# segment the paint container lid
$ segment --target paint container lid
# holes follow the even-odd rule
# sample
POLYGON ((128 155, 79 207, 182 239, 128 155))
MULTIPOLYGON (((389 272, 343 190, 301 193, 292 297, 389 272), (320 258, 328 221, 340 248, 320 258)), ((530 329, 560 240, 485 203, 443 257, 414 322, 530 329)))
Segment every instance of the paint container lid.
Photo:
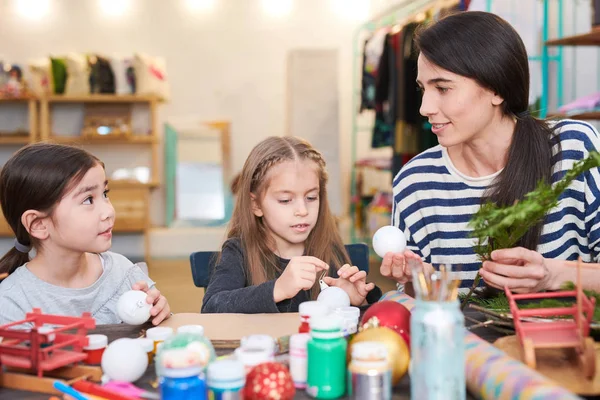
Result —
POLYGON ((208 365, 207 374, 207 385, 212 388, 235 390, 241 389, 245 383, 245 370, 244 365, 240 360, 227 359, 219 360, 213 362, 208 365))
POLYGON ((146 338, 152 339, 154 341, 163 341, 167 339, 173 335, 173 329, 169 327, 153 327, 155 328, 151 328, 146 331, 146 338))
POLYGON ((83 348, 85 350, 95 350, 102 349, 106 347, 108 343, 108 339, 106 335, 98 334, 89 334, 91 335, 87 335, 88 341, 88 345, 83 348))

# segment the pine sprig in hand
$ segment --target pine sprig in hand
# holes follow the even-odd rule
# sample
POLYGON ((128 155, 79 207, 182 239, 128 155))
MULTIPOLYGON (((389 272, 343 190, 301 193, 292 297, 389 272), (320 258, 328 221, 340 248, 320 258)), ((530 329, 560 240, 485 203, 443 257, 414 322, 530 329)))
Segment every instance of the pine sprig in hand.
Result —
MULTIPOLYGON (((470 235, 478 240, 474 249, 482 262, 490 259, 492 251, 498 249, 513 248, 531 227, 542 221, 548 212, 558 205, 560 195, 564 192, 571 183, 575 179, 582 173, 596 167, 600 167, 600 154, 596 152, 590 152, 587 158, 576 162, 560 181, 556 182, 553 186, 544 182, 540 182, 534 191, 527 194, 523 200, 511 206, 500 207, 490 202, 483 204, 470 220, 469 225, 473 230, 470 235)), ((481 278, 478 272, 468 294, 463 300, 463 308, 478 285, 481 278)))
POLYGON ((600 167, 600 154, 596 152, 591 152, 588 157, 575 163, 562 179, 553 186, 541 181, 535 190, 527 194, 523 200, 511 206, 505 207, 499 207, 491 203, 484 204, 472 218, 468 225, 473 228, 471 236, 477 238, 476 252, 482 261, 489 260, 491 252, 496 249, 511 248, 520 240, 530 228, 541 221, 552 208, 556 207, 560 196, 571 183, 575 179, 582 173, 594 167, 600 167))

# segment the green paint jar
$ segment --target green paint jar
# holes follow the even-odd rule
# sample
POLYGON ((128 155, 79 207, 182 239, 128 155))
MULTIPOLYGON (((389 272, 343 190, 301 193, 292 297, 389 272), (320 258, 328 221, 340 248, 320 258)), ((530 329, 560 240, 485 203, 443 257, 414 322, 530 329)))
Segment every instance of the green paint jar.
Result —
POLYGON ((347 377, 346 366, 347 343, 342 334, 342 320, 339 316, 331 315, 314 317, 310 321, 310 332, 311 338, 307 344, 308 366, 307 385, 306 392, 312 397, 319 399, 333 399, 341 397, 345 394, 347 377))

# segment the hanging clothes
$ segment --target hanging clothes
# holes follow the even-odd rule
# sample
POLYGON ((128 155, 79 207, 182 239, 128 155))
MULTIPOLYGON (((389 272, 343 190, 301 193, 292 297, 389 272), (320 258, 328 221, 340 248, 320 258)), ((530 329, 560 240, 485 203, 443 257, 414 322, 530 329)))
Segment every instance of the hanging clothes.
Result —
POLYGON ((414 35, 419 23, 411 23, 404 26, 399 34, 399 40, 397 60, 395 70, 398 77, 395 89, 397 93, 398 100, 396 104, 396 120, 393 138, 393 145, 392 176, 395 176, 404 164, 421 151, 421 140, 424 135, 423 124, 426 119, 420 115, 421 95, 416 81, 417 77, 417 68, 418 52, 414 43, 414 35))
POLYGON ((387 33, 385 39, 385 43, 379 63, 378 72, 376 81, 375 100, 375 124, 373 130, 371 147, 375 148, 391 146, 393 141, 392 137, 394 130, 396 118, 396 107, 397 95, 396 88, 398 76, 395 69, 399 41, 397 35, 387 33))
POLYGON ((378 70, 381 57, 384 50, 384 46, 387 33, 387 29, 380 29, 374 33, 371 37, 366 40, 363 47, 363 59, 361 97, 360 113, 364 110, 371 110, 375 109, 375 101, 376 83, 378 74, 378 70))

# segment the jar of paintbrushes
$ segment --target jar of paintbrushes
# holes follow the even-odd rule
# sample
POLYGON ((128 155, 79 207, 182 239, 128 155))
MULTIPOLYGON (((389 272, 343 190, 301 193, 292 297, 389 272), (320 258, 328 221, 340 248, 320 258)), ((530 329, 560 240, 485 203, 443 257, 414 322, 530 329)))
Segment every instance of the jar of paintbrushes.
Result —
POLYGON ((464 319, 457 296, 460 281, 453 278, 455 274, 450 266, 441 266, 439 271, 428 273, 420 262, 412 261, 411 265, 416 301, 411 314, 411 400, 462 400, 466 398, 464 327, 464 319))

